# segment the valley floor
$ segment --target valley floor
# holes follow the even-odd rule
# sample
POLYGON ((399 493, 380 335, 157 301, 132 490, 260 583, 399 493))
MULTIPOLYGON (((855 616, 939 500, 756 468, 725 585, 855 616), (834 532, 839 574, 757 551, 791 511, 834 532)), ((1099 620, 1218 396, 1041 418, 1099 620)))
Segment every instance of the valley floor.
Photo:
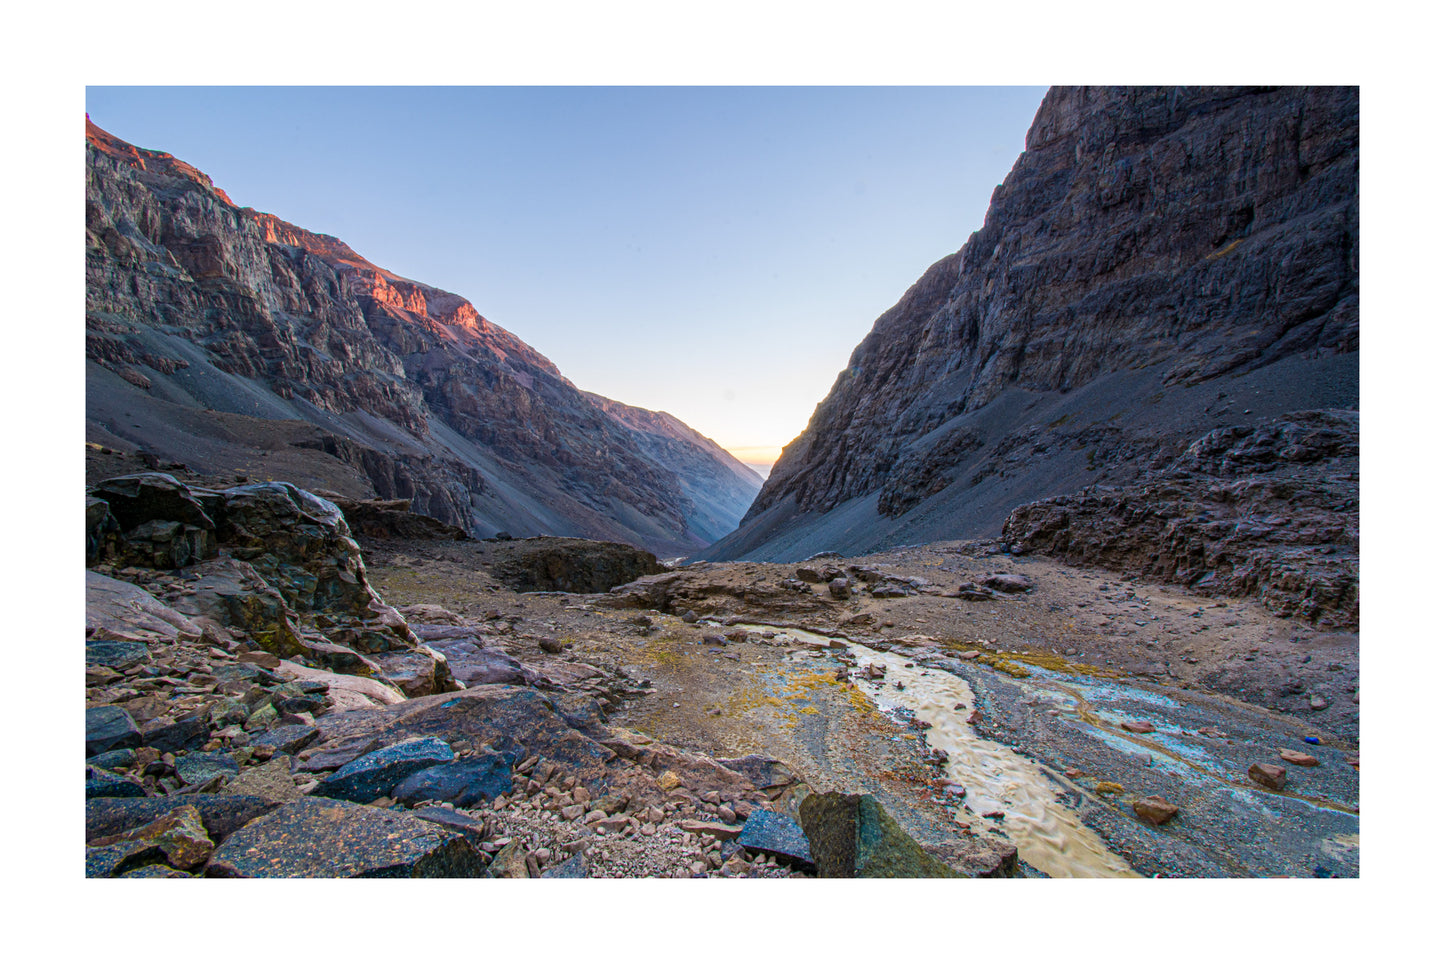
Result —
MULTIPOLYGON (((989 543, 944 543, 804 565, 848 571, 852 586, 841 600, 795 564, 703 563, 647 578, 604 595, 514 591, 491 576, 487 543, 363 541, 370 580, 384 599, 417 620, 413 606, 437 606, 486 629, 488 642, 526 664, 545 662, 551 679, 593 680, 610 725, 717 759, 757 754, 781 760, 810 790, 873 794, 926 849, 969 873, 1008 873, 1012 846, 1024 875, 1358 876, 1358 637, 1275 617, 1253 601, 1211 599, 1031 557, 1013 558, 989 543), (1179 811, 1160 826, 1138 816, 1133 803, 1157 795, 1179 811), (1025 577, 1027 592, 993 592, 979 585, 996 572, 1025 577), (1270 788, 1249 774, 1260 766, 1284 768, 1283 784, 1270 788), (958 587, 968 584, 977 598, 959 598, 958 587), (603 687, 609 677, 636 685, 603 687)), ((656 872, 645 856, 632 856, 634 872, 656 872)))

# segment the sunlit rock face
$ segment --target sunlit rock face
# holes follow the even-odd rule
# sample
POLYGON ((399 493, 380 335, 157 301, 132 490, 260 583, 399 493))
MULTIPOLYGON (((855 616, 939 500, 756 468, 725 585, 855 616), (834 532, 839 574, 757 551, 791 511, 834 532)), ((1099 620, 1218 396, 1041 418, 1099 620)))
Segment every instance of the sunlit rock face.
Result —
POLYGON ((1014 506, 1094 485, 1131 483, 1172 463, 1195 439, 1220 428, 1257 425, 1292 412, 1358 408, 1358 88, 1054 88, 1045 96, 1012 172, 995 192, 984 224, 959 251, 935 263, 872 328, 801 435, 785 449, 738 531, 704 554, 705 558, 797 559, 824 549, 854 552, 946 538, 997 536, 1014 506))
MULTIPOLYGON (((233 204, 205 175, 174 157, 129 145, 87 122, 87 419, 92 442, 181 462, 200 474, 284 479, 354 498, 408 499, 415 510, 483 536, 505 530, 517 536, 544 533, 621 540, 671 555, 702 547, 735 524, 752 492, 722 508, 697 504, 672 459, 655 457, 652 435, 640 433, 573 387, 544 356, 481 315, 459 296, 399 277, 366 261, 340 241, 233 204)), ((678 438, 691 471, 735 487, 740 465, 692 439, 678 438)))

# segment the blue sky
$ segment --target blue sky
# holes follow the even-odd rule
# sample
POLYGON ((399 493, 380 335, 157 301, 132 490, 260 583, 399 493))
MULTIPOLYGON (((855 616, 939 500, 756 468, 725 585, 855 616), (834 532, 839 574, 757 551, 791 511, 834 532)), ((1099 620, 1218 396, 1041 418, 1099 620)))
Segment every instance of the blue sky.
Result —
POLYGON ((97 125, 139 146, 170 152, 205 171, 236 202, 340 238, 380 267, 467 296, 482 314, 544 352, 577 386, 636 405, 669 411, 752 463, 768 463, 803 427, 858 341, 932 262, 957 248, 981 225, 991 192, 1011 168, 1045 88, 1039 87, 690 87, 203 88, 89 87, 85 107, 97 125))

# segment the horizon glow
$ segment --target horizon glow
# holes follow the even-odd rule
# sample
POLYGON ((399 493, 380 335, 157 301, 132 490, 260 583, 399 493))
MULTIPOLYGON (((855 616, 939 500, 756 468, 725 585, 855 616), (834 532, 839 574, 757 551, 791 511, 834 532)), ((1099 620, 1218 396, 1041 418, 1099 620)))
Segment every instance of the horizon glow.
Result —
POLYGON ((379 267, 465 297, 486 317, 541 351, 579 388, 678 417, 763 475, 802 429, 871 325, 936 260, 957 250, 981 224, 992 192, 1012 167, 1045 88, 518 88, 89 88, 85 106, 96 125, 139 147, 168 152, 204 172, 236 202, 339 239, 379 267))

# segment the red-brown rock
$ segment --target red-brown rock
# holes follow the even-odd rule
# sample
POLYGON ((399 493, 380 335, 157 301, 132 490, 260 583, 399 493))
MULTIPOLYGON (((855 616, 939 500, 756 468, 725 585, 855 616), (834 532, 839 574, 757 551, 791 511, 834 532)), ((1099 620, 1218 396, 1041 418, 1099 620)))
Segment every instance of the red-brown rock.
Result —
POLYGON ((1161 825, 1174 818, 1179 811, 1179 807, 1166 801, 1162 796, 1152 795, 1133 802, 1133 808, 1137 816, 1142 820, 1154 825, 1161 825))
POLYGON ((1274 790, 1282 790, 1287 782, 1286 768, 1272 764, 1256 764, 1250 765, 1248 772, 1249 778, 1259 784, 1274 790))

